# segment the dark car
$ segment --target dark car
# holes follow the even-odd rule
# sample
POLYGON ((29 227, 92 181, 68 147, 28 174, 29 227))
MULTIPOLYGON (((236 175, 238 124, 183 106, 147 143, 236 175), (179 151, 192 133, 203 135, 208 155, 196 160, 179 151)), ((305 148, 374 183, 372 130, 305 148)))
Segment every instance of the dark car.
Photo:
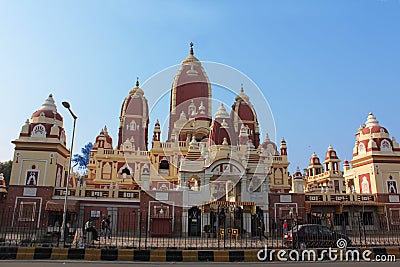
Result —
POLYGON ((349 246, 351 242, 350 238, 346 235, 330 230, 328 227, 316 224, 305 224, 299 225, 293 227, 291 231, 284 235, 283 240, 286 247, 293 248, 298 248, 302 249, 309 248, 324 248, 328 247, 337 248, 341 248, 349 246), (338 240, 342 241, 338 244, 338 240))

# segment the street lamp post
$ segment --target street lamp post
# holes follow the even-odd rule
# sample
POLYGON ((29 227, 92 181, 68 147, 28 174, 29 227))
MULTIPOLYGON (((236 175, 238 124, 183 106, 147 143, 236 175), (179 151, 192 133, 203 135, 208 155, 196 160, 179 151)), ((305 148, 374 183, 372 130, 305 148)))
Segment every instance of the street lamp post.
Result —
POLYGON ((69 184, 71 176, 71 168, 72 156, 74 141, 76 122, 77 117, 72 111, 68 102, 62 102, 62 104, 70 113, 73 118, 73 130, 71 142, 70 155, 68 169, 67 179, 65 187, 65 194, 63 212, 63 217, 60 234, 61 232, 61 240, 65 246, 65 234, 67 211, 68 194, 69 184))

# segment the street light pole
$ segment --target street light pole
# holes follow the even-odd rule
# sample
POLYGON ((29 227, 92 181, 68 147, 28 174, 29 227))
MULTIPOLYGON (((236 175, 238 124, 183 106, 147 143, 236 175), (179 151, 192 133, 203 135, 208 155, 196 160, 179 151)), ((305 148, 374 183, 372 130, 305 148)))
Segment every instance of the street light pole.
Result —
POLYGON ((71 176, 71 166, 73 149, 76 123, 77 116, 73 113, 68 102, 62 102, 62 105, 66 108, 67 108, 73 118, 73 130, 71 142, 70 155, 68 169, 67 179, 65 187, 65 194, 63 212, 63 217, 60 234, 61 234, 61 240, 64 244, 65 246, 65 230, 66 226, 67 208, 68 194, 69 184, 71 176))

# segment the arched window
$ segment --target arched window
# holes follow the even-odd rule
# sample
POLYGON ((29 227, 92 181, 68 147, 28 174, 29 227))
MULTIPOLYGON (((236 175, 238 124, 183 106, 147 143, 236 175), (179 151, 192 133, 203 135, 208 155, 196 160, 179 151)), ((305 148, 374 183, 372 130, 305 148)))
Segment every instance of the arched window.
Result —
POLYGON ((382 139, 381 146, 381 151, 392 151, 392 147, 389 141, 385 139, 383 141, 382 139))
POLYGON ((365 154, 366 153, 366 149, 364 144, 363 143, 359 143, 358 148, 358 154, 365 154))
POLYGON ((169 162, 166 160, 162 160, 159 165, 159 169, 165 169, 163 170, 167 169, 168 171, 169 167, 169 162))
POLYGON ((44 125, 40 124, 39 124, 35 126, 32 131, 31 137, 46 137, 46 130, 44 125))
POLYGON ((128 175, 130 175, 130 170, 128 168, 124 168, 121 173, 124 174, 124 173, 128 175))
POLYGON ((138 128, 137 127, 136 123, 133 119, 130 124, 130 130, 134 131, 138 128))

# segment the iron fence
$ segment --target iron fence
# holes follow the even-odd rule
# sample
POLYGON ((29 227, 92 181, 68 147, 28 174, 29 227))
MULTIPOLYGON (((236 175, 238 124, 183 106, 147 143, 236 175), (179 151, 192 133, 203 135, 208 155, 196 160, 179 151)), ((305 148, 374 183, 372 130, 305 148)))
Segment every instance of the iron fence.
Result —
MULTIPOLYGON (((61 222, 56 222, 46 211, 33 217, 16 216, 13 210, 0 209, 0 246, 84 247, 153 249, 153 248, 186 249, 245 249, 270 247, 281 248, 286 246, 285 239, 287 232, 301 224, 312 223, 325 225, 335 232, 348 236, 352 246, 361 247, 384 246, 395 246, 400 244, 400 219, 389 222, 385 216, 375 216, 372 222, 369 218, 361 215, 349 221, 332 218, 330 226, 320 219, 308 218, 300 222, 294 217, 286 220, 287 229, 284 220, 269 221, 266 228, 257 215, 239 216, 225 214, 214 219, 210 216, 199 217, 194 219, 186 215, 173 216, 151 215, 146 212, 127 212, 111 216, 110 232, 101 229, 101 217, 94 218, 93 223, 99 238, 95 240, 95 233, 85 231, 85 222, 89 219, 84 216, 68 216, 67 228, 63 237, 60 233, 61 222)), ((315 246, 319 247, 322 243, 315 242, 315 246)))

